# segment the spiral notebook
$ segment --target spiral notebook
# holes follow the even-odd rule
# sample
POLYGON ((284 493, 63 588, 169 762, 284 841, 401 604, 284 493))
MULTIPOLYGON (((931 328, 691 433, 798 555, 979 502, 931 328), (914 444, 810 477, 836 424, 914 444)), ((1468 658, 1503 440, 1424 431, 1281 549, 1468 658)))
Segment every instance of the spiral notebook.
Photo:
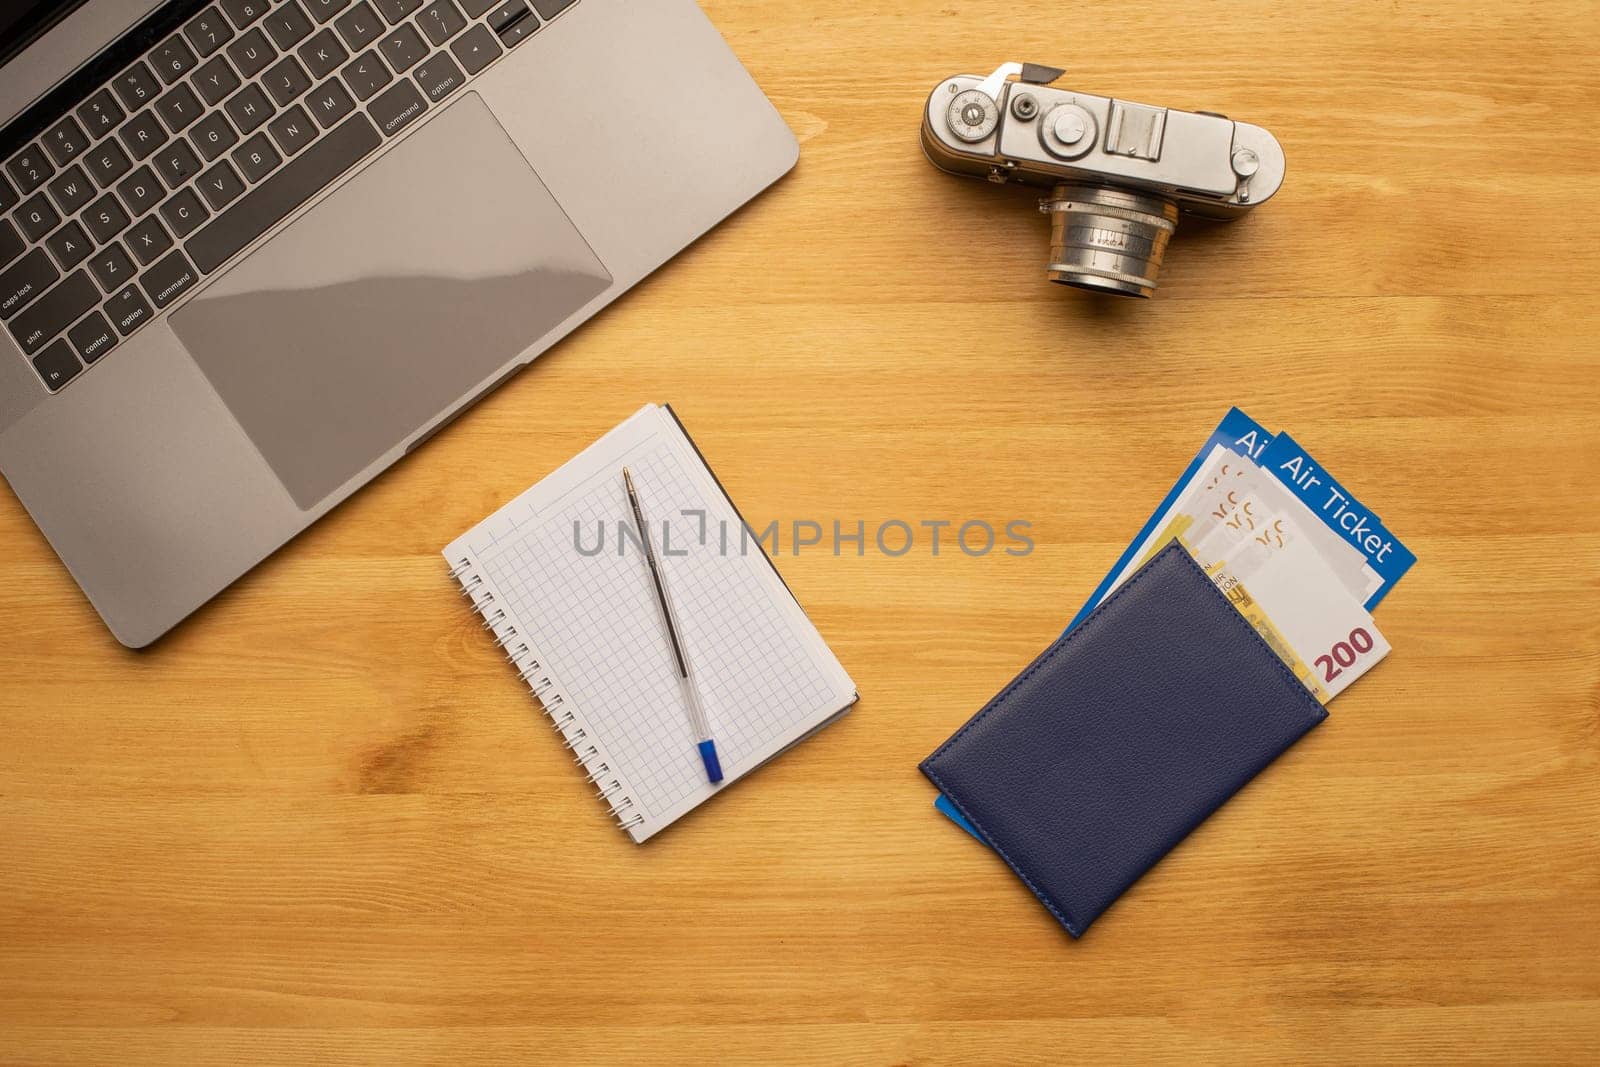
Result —
POLYGON ((454 577, 579 764, 610 814, 635 842, 643 842, 738 779, 840 716, 858 699, 853 683, 788 588, 670 408, 650 404, 447 547, 443 553, 454 577), (631 468, 674 599, 726 777, 716 788, 707 781, 673 667, 669 642, 631 522, 620 471, 631 468))

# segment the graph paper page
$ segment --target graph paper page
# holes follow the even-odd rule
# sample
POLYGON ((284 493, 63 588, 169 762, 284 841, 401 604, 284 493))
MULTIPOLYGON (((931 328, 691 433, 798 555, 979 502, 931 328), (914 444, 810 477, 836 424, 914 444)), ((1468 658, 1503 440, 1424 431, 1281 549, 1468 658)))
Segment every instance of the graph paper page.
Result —
POLYGON ((855 700, 854 685, 774 570, 670 412, 649 405, 444 550, 453 566, 468 558, 540 668, 530 682, 550 680, 545 699, 561 731, 589 769, 608 768, 595 784, 621 806, 620 822, 643 816, 629 831, 640 842, 841 712, 855 700), (725 783, 714 789, 706 779, 660 611, 621 480, 624 465, 632 474, 724 769, 725 783))

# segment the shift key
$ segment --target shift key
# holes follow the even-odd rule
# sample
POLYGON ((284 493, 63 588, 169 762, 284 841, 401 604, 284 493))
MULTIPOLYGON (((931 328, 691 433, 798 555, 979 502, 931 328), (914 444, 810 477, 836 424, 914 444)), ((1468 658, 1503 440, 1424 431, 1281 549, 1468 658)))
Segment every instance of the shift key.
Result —
POLYGON ((37 352, 56 336, 99 303, 99 291, 86 271, 80 270, 46 293, 9 323, 9 328, 26 354, 31 355, 37 352))

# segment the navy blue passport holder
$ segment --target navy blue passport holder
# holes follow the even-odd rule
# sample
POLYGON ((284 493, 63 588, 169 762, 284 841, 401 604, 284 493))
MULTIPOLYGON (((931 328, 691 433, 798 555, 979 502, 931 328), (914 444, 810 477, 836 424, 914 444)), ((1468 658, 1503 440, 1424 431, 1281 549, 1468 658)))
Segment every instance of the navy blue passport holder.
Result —
POLYGON ((1074 937, 1079 936, 1139 877, 1274 759, 1327 716, 1324 709, 1176 541, 1159 552, 1082 622, 1050 646, 921 765, 923 771, 1074 937))

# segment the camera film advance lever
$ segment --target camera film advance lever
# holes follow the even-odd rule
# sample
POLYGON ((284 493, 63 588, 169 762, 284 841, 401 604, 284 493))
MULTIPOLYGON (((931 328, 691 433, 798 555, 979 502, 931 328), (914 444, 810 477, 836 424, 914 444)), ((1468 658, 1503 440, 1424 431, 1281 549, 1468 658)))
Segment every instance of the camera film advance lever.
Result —
POLYGON ((1048 275, 1052 281, 1094 291, 1149 298, 1153 293, 1165 249, 1182 211, 1214 219, 1233 220, 1272 196, 1282 184, 1285 163, 1281 146, 1266 129, 1210 113, 1180 111, 1052 87, 1064 71, 1039 65, 1008 62, 985 78, 962 74, 945 79, 929 95, 920 132, 925 152, 936 166, 951 173, 1049 187, 1052 193, 1039 206, 1051 218, 1051 251, 1048 275))

